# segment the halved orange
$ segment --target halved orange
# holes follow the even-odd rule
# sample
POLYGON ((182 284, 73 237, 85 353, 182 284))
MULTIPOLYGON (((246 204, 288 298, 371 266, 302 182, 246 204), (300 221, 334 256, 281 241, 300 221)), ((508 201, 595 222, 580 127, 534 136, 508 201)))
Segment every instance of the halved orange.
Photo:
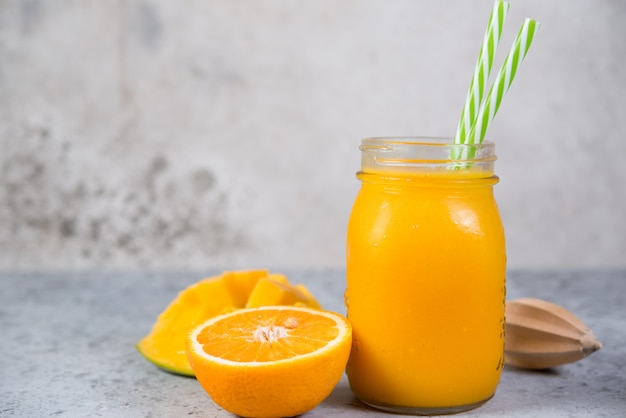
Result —
POLYGON ((230 412, 245 417, 289 417, 301 414, 314 408, 329 395, 343 374, 351 348, 351 326, 347 319, 336 313, 304 307, 288 306, 273 306, 238 310, 212 318, 193 329, 187 340, 187 353, 191 365, 199 382, 217 405, 230 412))

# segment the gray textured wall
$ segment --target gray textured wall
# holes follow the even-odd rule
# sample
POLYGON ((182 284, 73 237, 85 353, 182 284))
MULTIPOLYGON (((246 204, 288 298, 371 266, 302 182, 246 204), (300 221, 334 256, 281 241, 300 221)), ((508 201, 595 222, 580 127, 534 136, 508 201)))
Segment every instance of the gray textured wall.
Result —
MULTIPOLYGON (((345 226, 358 183, 354 176, 359 164, 358 145, 362 137, 382 135, 453 135, 493 1, 242 1, 236 0, 200 1, 88 1, 0 0, 0 268, 150 268, 343 267, 345 226)), ((541 31, 487 135, 497 143, 499 184, 496 193, 507 231, 509 266, 518 268, 626 266, 626 133, 626 1, 512 0, 497 65, 526 15, 542 21, 541 31)))

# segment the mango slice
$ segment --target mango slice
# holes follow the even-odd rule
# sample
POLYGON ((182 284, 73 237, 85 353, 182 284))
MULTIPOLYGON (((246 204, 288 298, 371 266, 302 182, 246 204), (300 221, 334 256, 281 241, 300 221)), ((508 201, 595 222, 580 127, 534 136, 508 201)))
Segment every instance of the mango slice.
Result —
POLYGON ((246 271, 227 271, 222 274, 222 279, 225 284, 235 299, 235 307, 244 307, 258 280, 263 277, 267 277, 269 273, 267 270, 250 270, 246 271))
POLYGON ((188 333, 197 325, 208 319, 223 313, 242 308, 279 305, 299 305, 321 309, 320 305, 304 285, 291 285, 285 275, 274 273, 270 274, 267 270, 248 270, 244 271, 227 271, 217 276, 205 278, 181 291, 158 317, 150 332, 136 344, 136 348, 145 358, 160 368, 176 374, 194 376, 186 354, 185 341, 188 333))
POLYGON ((282 282, 270 277, 261 278, 256 284, 246 304, 246 308, 254 308, 263 306, 284 305, 300 305, 317 308, 319 309, 319 305, 308 290, 302 285, 294 286, 287 282, 282 282))
POLYGON ((168 371, 179 374, 192 376, 194 375, 187 358, 185 344, 185 339, 191 328, 207 319, 232 309, 236 303, 236 299, 225 284, 220 275, 204 279, 183 290, 158 317, 150 333, 139 342, 136 347, 147 359, 156 365, 168 371))

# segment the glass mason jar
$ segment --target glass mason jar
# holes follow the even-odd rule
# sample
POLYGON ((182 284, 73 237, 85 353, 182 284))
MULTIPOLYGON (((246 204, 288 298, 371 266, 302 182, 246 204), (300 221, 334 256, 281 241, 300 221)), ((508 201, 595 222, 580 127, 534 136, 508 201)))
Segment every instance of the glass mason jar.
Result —
POLYGON ((505 251, 504 231, 493 193, 493 186, 499 179, 494 175, 495 145, 488 142, 475 145, 454 145, 451 139, 429 138, 371 138, 361 141, 362 167, 357 176, 362 183, 350 216, 347 237, 347 279, 346 302, 348 315, 353 327, 353 345, 347 371, 351 389, 357 398, 370 406, 393 412, 424 415, 461 412, 480 406, 494 395, 504 363, 505 251))

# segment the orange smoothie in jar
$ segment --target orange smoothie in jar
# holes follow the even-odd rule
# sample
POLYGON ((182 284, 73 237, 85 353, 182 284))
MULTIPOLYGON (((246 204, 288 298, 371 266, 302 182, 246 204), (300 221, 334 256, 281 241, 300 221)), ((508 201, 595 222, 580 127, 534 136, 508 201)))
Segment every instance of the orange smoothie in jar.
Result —
POLYGON ((505 282, 505 249, 504 232, 492 188, 498 179, 493 175, 494 148, 488 143, 473 146, 481 149, 459 150, 457 155, 471 156, 471 162, 461 163, 449 161, 453 146, 445 139, 365 139, 362 146, 363 166, 358 175, 362 185, 353 207, 348 227, 347 248, 347 282, 346 301, 349 319, 353 326, 353 347, 347 370, 350 386, 357 398, 373 407, 401 413, 430 414, 459 412, 479 406, 493 396, 503 367, 505 282))

